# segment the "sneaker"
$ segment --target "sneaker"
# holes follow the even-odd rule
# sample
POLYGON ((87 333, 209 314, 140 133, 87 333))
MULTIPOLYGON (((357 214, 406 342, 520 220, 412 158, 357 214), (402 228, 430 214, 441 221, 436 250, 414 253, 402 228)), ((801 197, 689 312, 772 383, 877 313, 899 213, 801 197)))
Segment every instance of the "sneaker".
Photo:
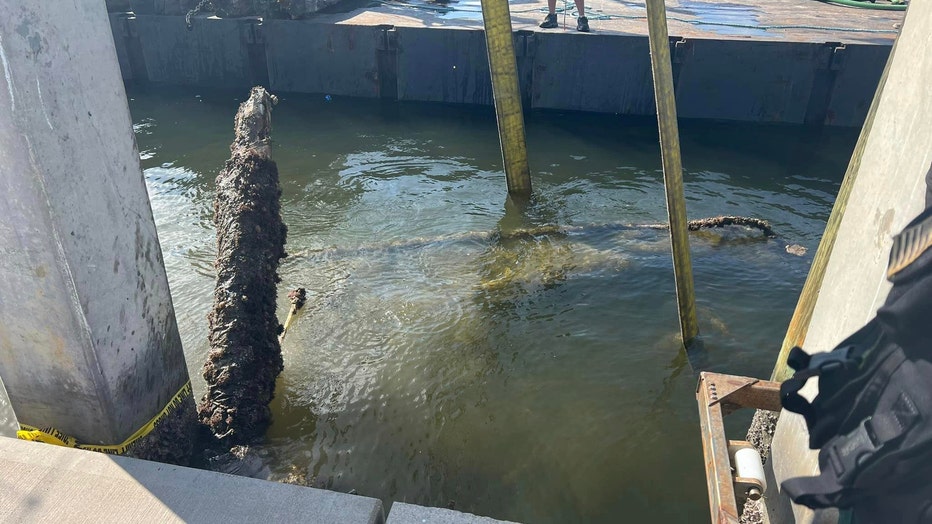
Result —
POLYGON ((590 32, 590 30, 587 18, 583 16, 578 18, 577 23, 577 31, 582 32, 590 32))
POLYGON ((539 27, 547 29, 554 28, 558 27, 558 25, 556 13, 551 13, 546 16, 544 20, 539 26, 539 27))

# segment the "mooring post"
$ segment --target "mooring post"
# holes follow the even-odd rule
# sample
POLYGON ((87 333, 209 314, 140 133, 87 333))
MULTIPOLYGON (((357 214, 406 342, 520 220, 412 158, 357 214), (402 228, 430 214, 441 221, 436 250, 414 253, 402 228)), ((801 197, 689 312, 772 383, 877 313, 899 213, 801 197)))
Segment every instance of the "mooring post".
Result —
POLYGON ((523 195, 531 194, 531 185, 527 155, 522 105, 517 73, 517 68, 508 0, 482 0, 481 5, 490 67, 493 95, 508 191, 510 194, 523 195))
POLYGON ((104 2, 86 1, 49 4, 27 0, 0 0, 0 141, 0 321, 0 372, 19 422, 36 427, 20 433, 21 438, 69 444, 113 445, 104 451, 184 463, 195 425, 190 385, 157 234, 134 139, 128 107, 104 2), (129 437, 146 435, 125 447, 129 437), (50 427, 61 433, 38 431, 50 427))
POLYGON ((670 226, 674 272, 681 330, 684 346, 688 349, 698 335, 698 325, 696 317, 694 286, 688 240, 685 200, 684 195, 675 98, 664 0, 646 0, 649 34, 650 51, 655 93, 667 208, 670 226))

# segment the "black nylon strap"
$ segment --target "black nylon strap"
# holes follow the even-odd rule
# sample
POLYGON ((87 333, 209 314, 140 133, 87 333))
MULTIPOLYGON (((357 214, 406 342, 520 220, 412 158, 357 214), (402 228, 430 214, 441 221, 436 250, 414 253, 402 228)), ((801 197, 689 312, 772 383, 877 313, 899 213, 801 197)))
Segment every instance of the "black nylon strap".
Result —
POLYGON ((890 352, 877 368, 874 370, 862 391, 858 396, 855 407, 848 416, 841 424, 841 428, 849 427, 856 421, 864 417, 863 408, 866 406, 871 406, 875 405, 880 396, 888 385, 892 377, 900 367, 906 360, 906 356, 902 349, 897 347, 894 351, 890 352))
POLYGON ((787 358, 787 364, 796 371, 799 371, 808 367, 810 362, 810 355, 804 351, 801 347, 795 345, 791 350, 787 358))
POLYGON ((795 502, 813 508, 846 507, 850 505, 843 500, 842 495, 846 488, 838 483, 837 478, 831 475, 823 475, 813 477, 798 477, 789 479, 781 483, 781 488, 795 502))
POLYGON ((819 375, 818 370, 810 369, 805 369, 796 373, 789 379, 783 382, 780 387, 781 401, 782 406, 786 409, 804 416, 806 420, 807 426, 811 425, 815 414, 811 403, 799 394, 799 392, 809 379, 819 375))

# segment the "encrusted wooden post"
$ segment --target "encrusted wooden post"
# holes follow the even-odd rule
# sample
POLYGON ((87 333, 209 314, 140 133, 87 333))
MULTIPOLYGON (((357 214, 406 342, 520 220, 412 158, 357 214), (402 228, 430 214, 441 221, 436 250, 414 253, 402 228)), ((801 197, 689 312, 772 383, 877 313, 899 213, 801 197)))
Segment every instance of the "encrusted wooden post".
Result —
POLYGON ((223 444, 235 445, 254 441, 263 435, 270 421, 269 403, 273 397, 276 378, 284 367, 278 337, 281 330, 276 314, 276 288, 279 262, 285 255, 286 228, 280 216, 280 189, 277 167, 270 157, 271 108, 278 100, 261 87, 253 87, 248 100, 241 104, 235 118, 235 139, 231 146, 231 157, 216 179, 217 192, 214 205, 218 253, 216 263, 217 276, 213 309, 208 315, 210 352, 202 373, 209 387, 198 409, 199 418, 223 444))

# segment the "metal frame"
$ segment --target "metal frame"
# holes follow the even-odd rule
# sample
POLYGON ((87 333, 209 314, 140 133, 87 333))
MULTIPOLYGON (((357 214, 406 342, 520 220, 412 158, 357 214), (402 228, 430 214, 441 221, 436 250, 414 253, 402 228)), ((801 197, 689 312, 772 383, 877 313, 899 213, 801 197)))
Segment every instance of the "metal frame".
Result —
POLYGON ((741 408, 750 408, 780 411, 779 383, 752 378, 705 372, 701 372, 696 394, 699 409, 701 430, 712 523, 739 523, 739 513, 735 484, 742 488, 741 499, 756 496, 751 490, 756 489, 761 493, 761 486, 753 479, 737 479, 733 477, 730 457, 736 449, 750 445, 742 441, 730 441, 726 438, 723 417, 741 408))

